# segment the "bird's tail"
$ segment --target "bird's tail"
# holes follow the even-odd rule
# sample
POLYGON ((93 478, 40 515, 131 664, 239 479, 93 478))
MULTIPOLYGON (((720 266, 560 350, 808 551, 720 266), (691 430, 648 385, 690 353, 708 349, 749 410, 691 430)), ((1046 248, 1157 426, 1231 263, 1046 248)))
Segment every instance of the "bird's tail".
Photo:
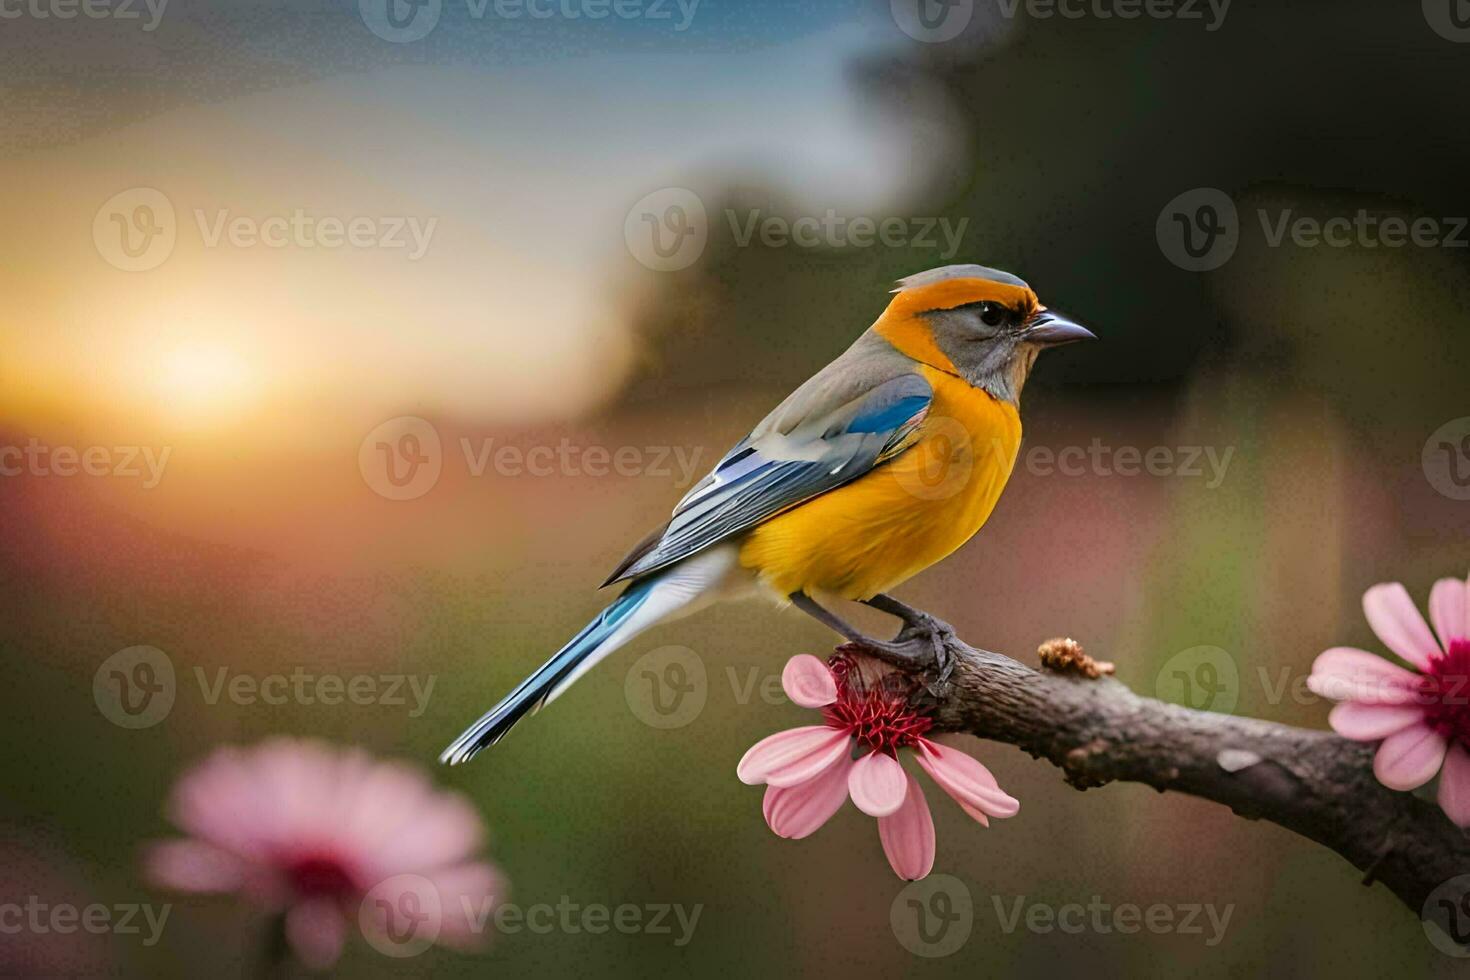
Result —
POLYGON ((707 596, 728 568, 720 556, 709 552, 635 582, 544 664, 525 679, 442 752, 439 760, 452 766, 468 761, 484 748, 500 741, 523 717, 555 699, 596 663, 649 627, 680 612, 687 612, 696 599, 707 596))

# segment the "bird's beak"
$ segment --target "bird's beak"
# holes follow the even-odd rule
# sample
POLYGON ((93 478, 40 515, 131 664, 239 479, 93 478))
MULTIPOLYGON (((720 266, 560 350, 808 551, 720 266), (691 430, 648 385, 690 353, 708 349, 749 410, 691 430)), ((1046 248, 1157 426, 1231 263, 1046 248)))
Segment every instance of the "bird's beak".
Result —
POLYGON ((1095 334, 1081 325, 1050 310, 1041 310, 1028 321, 1022 336, 1026 341, 1048 347, 1058 346, 1079 341, 1097 339, 1095 334))

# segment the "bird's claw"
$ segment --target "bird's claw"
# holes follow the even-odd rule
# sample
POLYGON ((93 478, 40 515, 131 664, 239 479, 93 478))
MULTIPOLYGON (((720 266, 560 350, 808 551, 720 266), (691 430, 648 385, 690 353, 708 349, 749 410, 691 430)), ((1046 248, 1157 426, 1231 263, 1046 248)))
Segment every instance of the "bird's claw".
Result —
POLYGON ((925 680, 925 686, 931 695, 942 696, 957 663, 949 645, 957 639, 951 627, 941 621, 930 617, 927 622, 916 622, 906 627, 891 641, 871 640, 861 645, 882 659, 909 670, 918 670, 933 674, 933 680, 925 680))
POLYGON ((956 631, 952 625, 927 613, 922 613, 916 625, 920 629, 943 637, 947 639, 956 637, 956 631))
POLYGON ((926 613, 919 613, 911 620, 905 620, 905 625, 900 631, 896 639, 914 638, 927 640, 935 652, 936 660, 942 659, 945 655, 945 649, 949 644, 957 639, 957 634, 951 625, 926 613))
POLYGON ((883 660, 908 670, 927 670, 935 664, 934 651, 931 645, 923 638, 902 634, 893 640, 885 641, 869 638, 853 641, 859 647, 883 660))
MULTIPOLYGON (((943 696, 955 666, 955 659, 951 653, 948 640, 955 638, 953 632, 942 633, 937 631, 928 634, 928 639, 931 646, 933 663, 937 673, 932 683, 926 682, 926 687, 930 694, 936 697, 943 696)), ((948 626, 937 621, 942 626, 948 626)))
POLYGON ((925 685, 931 694, 938 696, 944 691, 955 667, 954 649, 963 645, 950 624, 890 596, 881 594, 864 602, 897 618, 904 624, 892 641, 867 640, 862 645, 879 657, 906 669, 933 672, 933 681, 926 679, 925 685))
POLYGON ((939 669, 935 684, 931 690, 936 696, 943 693, 946 688, 956 666, 956 659, 952 654, 947 643, 941 643, 936 650, 936 659, 939 669))

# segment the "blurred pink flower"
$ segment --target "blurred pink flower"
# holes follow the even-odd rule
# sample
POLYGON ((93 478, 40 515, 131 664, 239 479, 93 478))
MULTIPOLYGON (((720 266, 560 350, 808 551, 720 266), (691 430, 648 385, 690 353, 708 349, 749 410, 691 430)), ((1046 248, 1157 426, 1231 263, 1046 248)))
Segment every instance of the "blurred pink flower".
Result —
POLYGON ((479 816, 463 797, 435 789, 421 771, 402 764, 381 761, 356 748, 339 749, 317 741, 274 738, 251 748, 223 747, 180 777, 166 809, 171 821, 191 836, 150 844, 144 856, 144 873, 159 886, 192 893, 236 893, 283 916, 284 933, 297 957, 316 970, 335 964, 353 921, 360 922, 376 945, 382 940, 372 910, 360 916, 366 894, 397 907, 424 908, 423 892, 437 892, 434 921, 424 924, 437 940, 464 948, 478 944, 482 912, 503 894, 503 881, 495 866, 475 858, 485 835, 479 816))
POLYGON ((877 818, 880 840, 891 867, 902 878, 913 881, 927 876, 935 860, 935 832, 930 810, 917 780, 897 760, 898 749, 913 748, 916 761, 971 817, 988 826, 988 817, 1009 817, 1018 812, 1019 803, 1001 790, 991 772, 970 756, 922 737, 933 722, 910 705, 912 686, 895 673, 873 673, 874 665, 838 652, 829 665, 808 654, 791 658, 781 676, 787 695, 799 706, 823 709, 824 723, 775 733, 750 748, 737 766, 737 775, 745 784, 767 784, 762 811, 770 828, 781 837, 799 839, 816 831, 850 798, 861 811, 877 818))
POLYGON ((1412 672, 1366 651, 1347 647, 1331 648, 1317 657, 1307 684, 1315 694, 1340 701, 1328 717, 1332 728, 1342 736, 1359 741, 1383 741, 1375 756, 1374 771, 1381 784, 1400 791, 1420 787, 1440 772, 1438 800, 1446 815, 1461 827, 1470 826, 1470 581, 1444 578, 1434 584, 1428 608, 1438 641, 1400 583, 1379 584, 1367 590, 1362 600, 1368 622, 1383 644, 1416 669, 1412 672))

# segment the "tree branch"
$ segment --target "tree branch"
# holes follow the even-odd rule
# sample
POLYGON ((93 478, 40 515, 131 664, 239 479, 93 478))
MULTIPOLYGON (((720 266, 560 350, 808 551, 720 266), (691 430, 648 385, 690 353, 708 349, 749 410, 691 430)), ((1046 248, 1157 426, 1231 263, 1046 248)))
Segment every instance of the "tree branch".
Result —
POLYGON ((1073 656, 1043 658, 1054 667, 1040 672, 1001 654, 972 648, 945 631, 939 638, 951 662, 948 683, 939 683, 938 657, 910 657, 849 645, 923 677, 933 694, 937 730, 963 732, 1017 746, 1062 768, 1069 784, 1082 789, 1128 780, 1225 804, 1242 817, 1271 821, 1332 849, 1364 872, 1364 884, 1380 880, 1418 916, 1431 892, 1447 879, 1470 872, 1470 839, 1432 803, 1382 786, 1371 771, 1375 745, 1349 741, 1332 733, 1195 710, 1138 695, 1108 676, 1112 665, 1098 664, 1076 649, 1073 656))

